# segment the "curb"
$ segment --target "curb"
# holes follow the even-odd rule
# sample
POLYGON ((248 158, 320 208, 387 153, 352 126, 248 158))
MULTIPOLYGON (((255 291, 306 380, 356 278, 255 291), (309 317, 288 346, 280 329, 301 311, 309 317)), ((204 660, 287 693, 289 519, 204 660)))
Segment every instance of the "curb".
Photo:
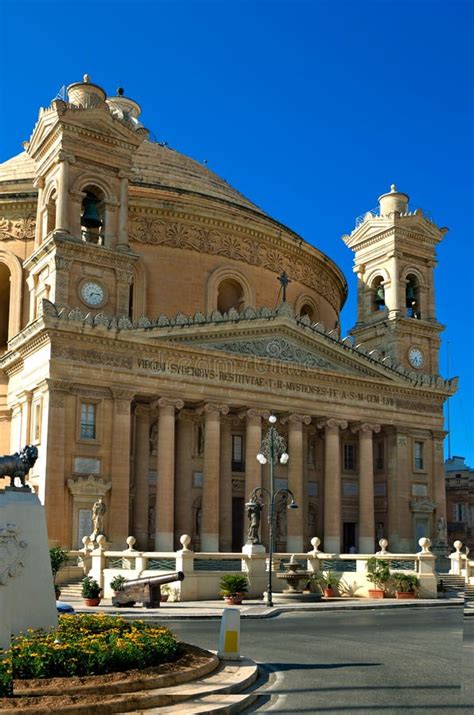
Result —
MULTIPOLYGON (((368 610, 373 611, 379 609, 450 608, 464 607, 464 598, 444 600, 424 600, 384 602, 336 604, 312 605, 308 604, 303 607, 294 607, 287 605, 275 605, 272 610, 262 605, 262 612, 250 612, 240 611, 240 618, 245 620, 274 618, 285 613, 330 612, 359 611, 368 610)), ((171 620, 221 620, 222 611, 213 613, 205 612, 186 613, 184 609, 175 608, 176 613, 164 613, 162 608, 156 609, 142 609, 133 611, 129 609, 116 609, 108 606, 95 608, 80 606, 76 608, 76 613, 106 613, 110 615, 119 615, 126 619, 137 619, 166 621, 171 620)), ((469 615, 474 615, 474 608, 469 615)))

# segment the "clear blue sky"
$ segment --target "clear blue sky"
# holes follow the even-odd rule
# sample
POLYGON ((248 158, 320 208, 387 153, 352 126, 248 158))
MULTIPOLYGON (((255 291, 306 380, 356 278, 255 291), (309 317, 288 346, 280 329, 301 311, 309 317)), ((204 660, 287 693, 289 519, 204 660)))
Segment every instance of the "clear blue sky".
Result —
POLYGON ((294 229, 340 264, 349 282, 349 297, 341 319, 346 332, 355 320, 355 279, 352 272, 352 256, 339 237, 352 229, 356 216, 377 205, 377 197, 393 183, 411 196, 411 207, 423 207, 439 225, 451 229, 439 247, 436 280, 438 318, 445 326, 440 372, 447 375, 446 341, 450 341, 451 375, 460 375, 460 393, 451 401, 452 453, 464 455, 474 466, 473 411, 474 208, 473 203, 473 2, 457 0, 301 1, 295 0, 239 2, 229 1, 80 2, 0 0, 2 63, 0 82, 0 162, 21 151, 21 142, 29 137, 40 106, 47 106, 62 85, 79 80, 86 71, 111 94, 119 84, 142 105, 144 123, 158 139, 199 160, 207 160, 210 167, 273 216, 294 229))

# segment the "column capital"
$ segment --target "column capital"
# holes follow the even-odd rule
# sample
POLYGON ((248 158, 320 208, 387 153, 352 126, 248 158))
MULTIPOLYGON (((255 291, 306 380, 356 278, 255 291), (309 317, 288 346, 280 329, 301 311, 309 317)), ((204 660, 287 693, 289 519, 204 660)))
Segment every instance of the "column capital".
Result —
POLYGON ((175 409, 180 410, 184 407, 184 401, 179 398, 159 397, 156 403, 160 409, 167 407, 171 407, 175 409))
POLYGON ((150 405, 142 403, 135 405, 135 407, 134 412, 136 416, 149 416, 150 414, 150 405))
POLYGON ((48 378, 47 379, 49 398, 49 404, 53 407, 64 407, 64 402, 67 395, 71 394, 71 385, 68 381, 56 379, 48 378))
POLYGON ((29 390, 24 390, 16 394, 16 399, 17 399, 19 403, 31 401, 33 393, 33 391, 29 390))
POLYGON ((74 155, 70 153, 65 152, 64 150, 60 150, 57 157, 57 163, 67 162, 72 164, 76 162, 76 159, 74 155))
POLYGON ((317 425, 319 429, 326 428, 335 429, 337 428, 346 429, 348 424, 347 420, 331 418, 325 418, 318 421, 317 425))
POLYGON ((351 425, 351 430, 354 434, 358 432, 361 434, 376 433, 380 432, 381 428, 379 424, 363 422, 358 422, 360 423, 355 423, 351 425))
POLYGON ((118 173, 118 177, 121 179, 130 179, 132 175, 130 171, 128 171, 121 169, 118 173))
POLYGON ((33 182, 33 186, 34 188, 43 189, 45 185, 45 177, 43 176, 38 176, 33 182))
POLYGON ((309 425, 311 422, 311 416, 295 413, 290 414, 286 415, 281 418, 281 423, 284 424, 288 423, 291 424, 300 424, 309 425))
POLYGON ((116 387, 111 387, 110 390, 112 396, 114 400, 118 400, 131 401, 135 395, 135 391, 126 388, 116 387))
POLYGON ((447 431, 443 430, 431 430, 431 434, 433 438, 433 439, 438 440, 444 440, 444 439, 448 433, 447 431))
POLYGON ((177 419, 180 421, 185 421, 195 422, 199 421, 194 410, 188 409, 182 409, 181 407, 181 409, 178 415, 177 414, 177 419))
POLYGON ((209 402, 204 405, 200 407, 196 410, 197 414, 210 414, 217 413, 221 415, 227 415, 229 411, 228 405, 213 402, 209 402))
POLYGON ((253 408, 247 408, 242 410, 237 413, 239 419, 259 418, 263 418, 268 419, 271 413, 267 410, 251 407, 253 408))

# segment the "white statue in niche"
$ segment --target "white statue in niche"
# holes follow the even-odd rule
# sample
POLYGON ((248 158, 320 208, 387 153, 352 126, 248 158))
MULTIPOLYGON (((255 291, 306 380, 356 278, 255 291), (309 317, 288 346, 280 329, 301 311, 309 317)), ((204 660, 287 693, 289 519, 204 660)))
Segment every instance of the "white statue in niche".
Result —
POLYGON ((158 452, 157 448, 158 444, 158 422, 155 422, 151 427, 150 431, 149 442, 150 455, 156 456, 158 452))

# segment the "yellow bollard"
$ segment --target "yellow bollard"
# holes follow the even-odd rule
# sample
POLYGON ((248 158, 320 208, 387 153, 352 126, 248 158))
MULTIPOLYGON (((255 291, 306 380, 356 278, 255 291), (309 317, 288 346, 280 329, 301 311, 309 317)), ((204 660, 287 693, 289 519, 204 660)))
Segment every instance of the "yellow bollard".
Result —
POLYGON ((222 615, 218 649, 217 655, 224 660, 240 660, 240 613, 239 609, 233 608, 227 608, 223 610, 222 615))

